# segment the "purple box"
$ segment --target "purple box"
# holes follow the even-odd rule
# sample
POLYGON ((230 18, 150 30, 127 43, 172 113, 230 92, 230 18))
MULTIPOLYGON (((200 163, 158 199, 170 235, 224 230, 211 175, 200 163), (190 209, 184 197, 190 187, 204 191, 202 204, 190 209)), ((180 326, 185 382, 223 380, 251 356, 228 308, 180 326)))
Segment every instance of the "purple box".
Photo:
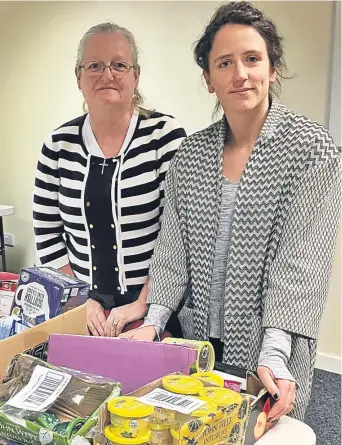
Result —
POLYGON ((189 376, 190 366, 197 360, 197 351, 184 346, 152 342, 137 341, 115 338, 51 334, 49 339, 48 362, 56 366, 69 368, 110 378, 121 383, 124 395, 129 393, 157 379, 178 371, 189 376))
POLYGON ((82 281, 75 277, 70 277, 53 268, 47 267, 29 267, 21 270, 18 286, 15 295, 11 313, 20 317, 25 325, 32 327, 57 316, 63 312, 85 302, 87 296, 89 291, 89 284, 82 281))

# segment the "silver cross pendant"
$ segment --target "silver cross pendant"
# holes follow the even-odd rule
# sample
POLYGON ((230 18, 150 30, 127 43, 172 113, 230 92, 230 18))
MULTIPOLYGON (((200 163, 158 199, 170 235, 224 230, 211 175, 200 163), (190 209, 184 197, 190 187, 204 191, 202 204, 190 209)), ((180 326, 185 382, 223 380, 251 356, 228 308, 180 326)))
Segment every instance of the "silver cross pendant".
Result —
POLYGON ((99 164, 99 166, 102 166, 102 170, 101 174, 103 175, 104 170, 105 169, 103 168, 108 166, 108 164, 106 164, 106 160, 104 158, 103 163, 99 164))

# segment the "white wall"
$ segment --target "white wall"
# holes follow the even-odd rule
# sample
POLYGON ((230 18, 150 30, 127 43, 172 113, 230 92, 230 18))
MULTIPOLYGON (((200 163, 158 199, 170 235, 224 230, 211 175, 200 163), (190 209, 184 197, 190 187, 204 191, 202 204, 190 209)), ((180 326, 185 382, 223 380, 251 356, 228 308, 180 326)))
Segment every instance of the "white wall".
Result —
POLYGON ((334 138, 336 144, 340 146, 342 145, 341 130, 341 50, 341 2, 335 2, 334 7, 334 17, 332 42, 333 48, 333 56, 331 62, 331 90, 329 99, 330 105, 327 111, 329 115, 329 128, 334 138))
MULTIPOLYGON (((337 249, 333 271, 329 296, 325 313, 322 321, 319 346, 317 362, 317 366, 321 365, 334 372, 341 372, 341 266, 341 223, 337 241, 337 249)), ((334 2, 332 43, 333 53, 331 59, 331 70, 329 74, 330 90, 328 96, 327 122, 336 144, 341 146, 341 45, 341 1, 334 2)))
MULTIPOLYGON (((214 98, 208 95, 202 83, 200 70, 193 61, 191 45, 199 36, 219 2, 76 2, 0 2, 0 51, 1 57, 0 80, 0 128, 1 132, 0 153, 0 203, 16 205, 16 216, 5 218, 5 230, 15 234, 16 247, 8 250, 9 267, 13 270, 34 263, 34 249, 31 216, 31 195, 37 157, 44 139, 53 129, 82 112, 82 99, 73 74, 77 44, 82 35, 90 26, 109 19, 130 29, 135 35, 141 50, 141 89, 146 98, 146 105, 176 116, 191 133, 210 124, 214 98)), ((290 74, 297 74, 293 80, 284 81, 282 100, 288 106, 324 124, 327 109, 332 21, 332 2, 286 2, 255 2, 261 8, 274 19, 284 37, 285 54, 290 74)), ((322 337, 324 341, 320 347, 323 353, 340 356, 340 316, 336 310, 340 299, 339 276, 335 273, 332 284, 322 337)), ((336 256, 335 270, 340 269, 340 256, 336 256)))

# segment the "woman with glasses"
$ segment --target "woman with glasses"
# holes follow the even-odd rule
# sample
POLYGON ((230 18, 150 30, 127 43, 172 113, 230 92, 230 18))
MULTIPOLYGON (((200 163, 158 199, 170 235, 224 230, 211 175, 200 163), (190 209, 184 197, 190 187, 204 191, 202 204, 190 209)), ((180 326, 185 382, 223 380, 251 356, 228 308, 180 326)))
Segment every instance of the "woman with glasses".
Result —
MULTIPOLYGON (((76 276, 91 284, 90 297, 87 301, 87 315, 90 332, 94 335, 118 336, 126 324, 143 318, 147 310, 146 297, 149 266, 155 242, 159 231, 164 201, 164 180, 171 159, 185 136, 185 131, 173 117, 161 113, 148 111, 141 107, 142 99, 138 89, 140 71, 137 48, 133 35, 126 29, 111 23, 103 23, 89 29, 80 41, 75 70, 78 86, 84 96, 89 112, 59 127, 46 139, 39 158, 35 182, 34 203, 34 227, 37 252, 42 265, 54 267, 71 276, 76 276)), ((182 335, 176 317, 168 326, 168 330, 178 336, 182 335)))
POLYGON ((180 313, 185 338, 212 341, 218 360, 233 372, 238 368, 256 372, 276 401, 268 416, 269 422, 276 422, 280 416, 291 411, 293 416, 303 420, 309 399, 314 367, 319 326, 327 293, 339 218, 340 200, 340 154, 327 130, 304 116, 294 113, 278 102, 273 94, 284 65, 282 43, 274 23, 248 1, 226 3, 216 11, 194 48, 195 59, 203 73, 209 92, 216 95, 219 109, 223 110, 222 119, 185 140, 172 162, 166 181, 166 204, 162 228, 156 246, 150 270, 149 310, 144 327, 122 335, 129 338, 151 340, 163 329, 168 318, 183 300, 186 304, 180 313))

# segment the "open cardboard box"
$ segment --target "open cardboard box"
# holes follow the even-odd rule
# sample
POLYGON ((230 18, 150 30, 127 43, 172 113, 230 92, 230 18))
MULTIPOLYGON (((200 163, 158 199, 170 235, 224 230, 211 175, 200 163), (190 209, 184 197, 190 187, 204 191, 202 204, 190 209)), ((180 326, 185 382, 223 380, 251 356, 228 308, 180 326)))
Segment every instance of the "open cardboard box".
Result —
POLYGON ((46 359, 47 351, 47 347, 49 336, 54 333, 87 335, 88 332, 86 322, 86 307, 83 305, 64 313, 37 326, 29 329, 12 337, 0 341, 0 381, 10 379, 12 366, 8 366, 17 355, 24 353, 42 359, 46 359))
MULTIPOLYGON (((251 392, 242 395, 242 403, 231 405, 221 409, 207 416, 183 424, 180 431, 180 437, 178 442, 174 440, 173 444, 186 445, 253 445, 270 429, 271 425, 266 423, 267 415, 270 408, 271 399, 267 392, 253 375, 249 375, 247 379, 247 391, 251 392)), ((108 443, 103 434, 105 428, 110 422, 110 417, 105 403, 99 409, 99 422, 97 428, 97 433, 94 437, 94 443, 101 445, 108 443)), ((142 397, 157 388, 162 388, 162 377, 136 391, 128 395, 135 397, 142 397)))

